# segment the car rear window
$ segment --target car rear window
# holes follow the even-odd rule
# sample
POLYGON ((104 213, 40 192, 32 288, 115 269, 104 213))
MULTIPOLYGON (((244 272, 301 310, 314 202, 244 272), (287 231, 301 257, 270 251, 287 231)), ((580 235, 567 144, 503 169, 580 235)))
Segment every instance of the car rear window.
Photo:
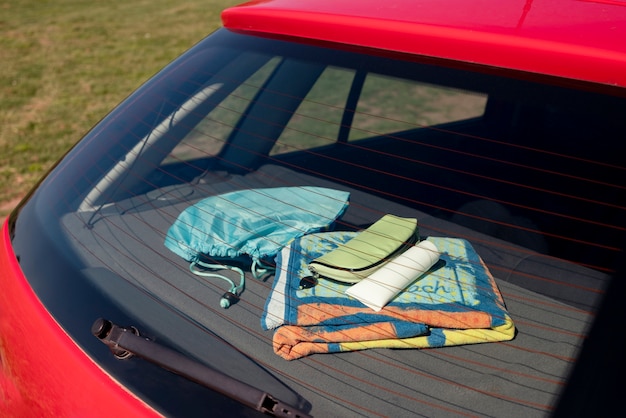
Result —
MULTIPOLYGON (((463 69, 407 57, 394 58, 253 37, 221 30, 188 52, 125 101, 86 136, 53 171, 17 217, 15 248, 27 248, 37 238, 39 251, 59 254, 57 270, 39 263, 36 255, 22 257, 22 267, 45 303, 80 344, 124 382, 124 365, 106 363, 107 350, 85 331, 96 317, 118 317, 165 344, 248 383, 267 387, 318 416, 409 416, 417 411, 426 416, 478 415, 539 416, 549 414, 566 384, 622 250, 625 192, 623 182, 624 99, 549 79, 463 69), (335 315, 346 306, 327 296, 341 294, 351 285, 317 277, 312 290, 294 285, 291 262, 347 241, 388 216, 417 220, 416 238, 448 248, 434 268, 456 274, 455 287, 441 281, 413 283, 407 288, 434 295, 424 306, 439 312, 439 319, 414 332, 436 347, 436 335, 447 347, 418 349, 415 341, 398 335, 416 320, 391 322, 394 331, 373 349, 349 325, 364 326, 360 319, 344 317, 335 332, 350 339, 307 351, 289 360, 279 354, 278 331, 309 335, 311 345, 329 337, 322 318, 335 315), (491 316, 492 324, 475 328, 475 340, 464 334, 457 344, 445 335, 460 324, 449 320, 461 305, 491 316), (177 221, 184 231, 172 244, 193 247, 194 256, 184 257, 164 244, 177 221), (260 236, 278 246, 274 252, 261 243, 258 253, 215 249, 238 248, 260 236), (298 312, 317 303, 320 322, 299 322, 298 312), (240 296, 226 310, 219 305, 228 289, 240 296), (263 378, 250 371, 253 363, 263 369, 263 378), (95 302, 86 305, 80 295, 89 293, 95 302), (239 354, 251 361, 241 364, 239 354)), ((136 382, 141 394, 174 415, 183 401, 161 398, 136 382)), ((372 309, 364 317, 381 326, 372 309)))
POLYGON ((484 94, 394 77, 343 68, 327 67, 317 80, 296 110, 272 149, 270 154, 274 155, 305 148, 313 148, 338 142, 356 141, 382 135, 483 116, 487 99, 484 94), (303 136, 310 136, 308 141, 303 140, 303 136))

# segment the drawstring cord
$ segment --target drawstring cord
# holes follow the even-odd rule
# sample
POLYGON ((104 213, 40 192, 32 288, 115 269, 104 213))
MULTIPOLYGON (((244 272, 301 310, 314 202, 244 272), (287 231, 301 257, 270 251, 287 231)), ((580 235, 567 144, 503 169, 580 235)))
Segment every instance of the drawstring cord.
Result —
MULTIPOLYGON (((227 282, 231 287, 222 297, 220 304, 223 308, 227 308, 235 302, 245 287, 245 275, 242 269, 236 267, 223 264, 212 264, 203 262, 198 260, 195 260, 190 263, 190 271, 194 274, 202 277, 217 278, 227 282), (238 286, 233 280, 228 277, 218 273, 212 272, 209 270, 230 270, 239 274, 240 279, 238 286)), ((275 267, 265 264, 258 259, 254 259, 251 268, 251 272, 254 278, 260 280, 266 275, 275 272, 275 267)))
POLYGON ((254 259, 251 267, 251 271, 254 278, 260 280, 267 274, 271 274, 275 272, 275 267, 264 263, 258 259, 254 259))

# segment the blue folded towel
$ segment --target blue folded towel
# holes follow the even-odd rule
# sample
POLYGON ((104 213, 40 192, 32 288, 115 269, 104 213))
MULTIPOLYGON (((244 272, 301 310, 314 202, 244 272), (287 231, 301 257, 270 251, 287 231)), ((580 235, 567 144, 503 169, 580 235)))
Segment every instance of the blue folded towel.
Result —
POLYGON ((267 330, 276 329, 273 340, 275 352, 286 359, 294 359, 311 354, 359 350, 369 348, 421 348, 509 340, 514 337, 515 329, 493 277, 469 242, 461 239, 433 237, 428 238, 441 253, 439 262, 428 272, 420 277, 379 312, 374 311, 346 294, 347 284, 319 278, 316 286, 301 289, 300 280, 310 274, 307 266, 309 262, 354 237, 354 232, 331 232, 306 235, 295 240, 281 251, 277 258, 277 273, 261 319, 261 326, 267 330))

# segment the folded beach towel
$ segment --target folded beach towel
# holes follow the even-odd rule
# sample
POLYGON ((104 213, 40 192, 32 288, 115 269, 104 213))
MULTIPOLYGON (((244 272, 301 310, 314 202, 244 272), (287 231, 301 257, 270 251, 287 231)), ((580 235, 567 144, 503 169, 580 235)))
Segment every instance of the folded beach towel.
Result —
POLYGON ((297 239, 283 249, 277 256, 277 273, 261 319, 261 326, 267 330, 276 329, 273 338, 274 352, 289 361, 315 353, 332 353, 377 348, 426 348, 511 340, 514 336, 515 329, 493 277, 469 242, 454 238, 428 237, 441 253, 439 262, 396 297, 380 311, 376 312, 344 293, 350 285, 320 278, 313 287, 301 286, 301 280, 310 274, 307 266, 309 262, 354 237, 355 233, 342 231, 307 235, 297 239))

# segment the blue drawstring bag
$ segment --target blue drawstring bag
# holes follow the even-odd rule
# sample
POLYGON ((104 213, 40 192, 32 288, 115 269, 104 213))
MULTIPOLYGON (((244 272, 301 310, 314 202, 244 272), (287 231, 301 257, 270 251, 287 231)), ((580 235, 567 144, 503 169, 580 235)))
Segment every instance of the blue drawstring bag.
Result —
POLYGON ((230 283, 231 287, 221 300, 221 305, 226 308, 236 301, 245 284, 244 271, 233 264, 240 256, 250 257, 252 274, 257 278, 273 269, 264 260, 272 259, 290 241, 305 234, 328 229, 344 212, 348 205, 349 193, 332 189, 311 186, 247 189, 209 197, 185 209, 169 229, 165 239, 165 247, 190 262, 190 270, 197 275, 220 278, 230 283), (236 271, 240 276, 240 284, 236 285, 227 277, 213 272, 225 269, 236 271), (220 263, 206 263, 205 258, 227 260, 220 263))

